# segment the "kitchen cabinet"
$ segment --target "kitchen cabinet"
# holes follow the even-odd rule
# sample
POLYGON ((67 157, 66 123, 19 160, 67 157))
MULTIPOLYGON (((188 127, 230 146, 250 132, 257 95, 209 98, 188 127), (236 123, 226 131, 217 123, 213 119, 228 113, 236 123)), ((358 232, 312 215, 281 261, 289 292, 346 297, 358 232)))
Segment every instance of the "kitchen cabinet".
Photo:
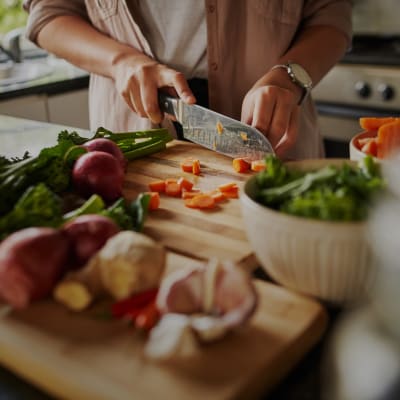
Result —
POLYGON ((54 95, 43 94, 23 96, 7 100, 0 101, 0 114, 39 121, 71 126, 83 129, 89 129, 88 89, 82 89, 54 95))

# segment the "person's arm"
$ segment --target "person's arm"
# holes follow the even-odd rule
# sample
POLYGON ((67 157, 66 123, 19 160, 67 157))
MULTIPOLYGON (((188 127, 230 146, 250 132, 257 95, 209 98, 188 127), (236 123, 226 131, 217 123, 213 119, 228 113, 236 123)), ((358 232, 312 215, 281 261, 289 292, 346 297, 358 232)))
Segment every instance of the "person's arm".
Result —
MULTIPOLYGON (((302 95, 302 89, 296 84, 292 82, 285 69, 277 68, 269 71, 257 81, 245 97, 242 108, 242 121, 252 125, 267 135, 279 156, 284 156, 285 152, 296 142, 299 113, 298 103, 302 95)), ((311 77, 314 85, 318 83, 329 70, 338 62, 345 52, 348 46, 348 38, 340 31, 332 27, 315 25, 305 29, 299 35, 291 48, 278 60, 277 64, 284 64, 290 61, 297 63, 304 67, 311 77)))
POLYGON ((163 87, 169 87, 174 89, 180 98, 189 103, 196 102, 183 74, 161 64, 134 48, 119 42, 99 32, 87 22, 78 16, 59 16, 52 20, 41 29, 38 35, 38 43, 41 47, 81 68, 93 73, 108 77, 114 80, 117 89, 131 108, 141 116, 149 118, 155 123, 161 122, 162 114, 158 105, 157 89, 163 87))

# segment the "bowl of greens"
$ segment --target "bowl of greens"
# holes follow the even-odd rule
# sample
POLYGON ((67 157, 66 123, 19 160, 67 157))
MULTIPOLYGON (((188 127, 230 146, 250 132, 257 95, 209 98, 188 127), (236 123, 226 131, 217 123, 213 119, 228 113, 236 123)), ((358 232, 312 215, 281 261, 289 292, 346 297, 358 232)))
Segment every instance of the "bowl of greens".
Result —
POLYGON ((361 299, 366 292, 373 276, 370 247, 367 238, 366 220, 376 195, 383 191, 384 185, 379 166, 372 157, 365 157, 358 163, 345 159, 323 159, 296 161, 284 163, 272 155, 265 159, 266 166, 265 170, 254 175, 246 181, 241 198, 242 214, 248 239, 260 264, 270 277, 284 286, 334 304, 344 304, 361 299))

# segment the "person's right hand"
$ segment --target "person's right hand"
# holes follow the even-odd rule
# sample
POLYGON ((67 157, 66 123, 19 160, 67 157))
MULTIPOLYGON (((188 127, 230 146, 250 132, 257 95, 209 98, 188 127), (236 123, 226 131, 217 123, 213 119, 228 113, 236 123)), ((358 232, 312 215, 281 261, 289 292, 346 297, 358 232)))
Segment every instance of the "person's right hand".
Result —
POLYGON ((183 74, 156 61, 143 54, 141 55, 130 55, 122 57, 115 63, 112 74, 117 90, 122 96, 130 108, 142 117, 149 118, 153 123, 157 124, 162 121, 163 115, 159 107, 158 100, 158 89, 163 88, 168 88, 169 93, 176 95, 184 101, 189 104, 197 102, 183 74))

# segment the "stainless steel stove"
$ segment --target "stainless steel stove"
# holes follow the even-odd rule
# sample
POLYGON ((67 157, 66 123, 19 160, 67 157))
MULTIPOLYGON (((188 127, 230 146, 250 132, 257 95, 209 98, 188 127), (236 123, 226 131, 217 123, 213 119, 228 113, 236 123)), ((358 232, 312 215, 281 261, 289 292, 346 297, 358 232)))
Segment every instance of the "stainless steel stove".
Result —
POLYGON ((359 118, 365 116, 400 116, 400 35, 359 35, 354 35, 352 49, 344 57, 313 90, 313 96, 316 101, 321 129, 325 142, 326 153, 328 157, 348 157, 348 143, 353 136, 360 131, 359 118))

